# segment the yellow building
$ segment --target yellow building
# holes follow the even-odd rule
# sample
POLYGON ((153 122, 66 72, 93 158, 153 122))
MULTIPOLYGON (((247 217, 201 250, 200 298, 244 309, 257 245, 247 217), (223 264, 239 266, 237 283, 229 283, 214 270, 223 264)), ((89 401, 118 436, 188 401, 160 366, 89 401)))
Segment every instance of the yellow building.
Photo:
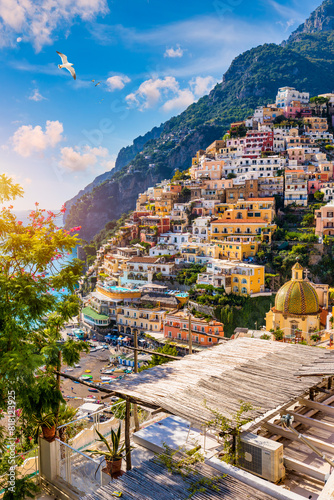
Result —
POLYGON ((132 334, 134 329, 138 329, 138 333, 146 333, 153 332, 157 333, 163 331, 163 322, 166 315, 167 311, 158 307, 152 309, 150 308, 145 308, 135 305, 129 305, 127 306, 123 306, 119 311, 117 315, 117 325, 120 333, 128 334, 132 334))
POLYGON ((227 258, 236 259, 241 261, 246 258, 255 256, 257 254, 259 246, 259 242, 252 237, 229 237, 225 240, 213 242, 215 246, 218 250, 218 258, 222 259, 227 258))
POLYGON ((219 250, 216 245, 195 243, 183 243, 180 249, 181 257, 177 258, 176 261, 178 263, 185 262, 191 264, 204 264, 211 258, 219 259, 219 250))
POLYGON ((213 285, 216 289, 222 286, 225 288, 226 293, 232 293, 244 295, 251 295, 264 292, 265 290, 265 267, 260 265, 250 264, 238 261, 224 260, 219 260, 215 259, 207 264, 207 271, 198 275, 197 284, 213 285))
POLYGON ((243 200, 239 200, 235 203, 222 203, 215 205, 215 213, 221 220, 233 220, 237 219, 254 221, 252 220, 262 219, 270 223, 272 222, 275 216, 275 200, 272 196, 271 198, 249 198, 247 201, 243 200))
POLYGON ((228 237, 234 236, 238 237, 243 236, 251 236, 261 241, 271 242, 273 232, 277 229, 275 224, 271 224, 267 221, 263 219, 247 220, 239 219, 225 220, 219 219, 212 222, 210 228, 210 242, 214 243, 218 241, 224 240, 228 237))
POLYGON ((297 262, 292 269, 292 279, 281 287, 276 296, 275 305, 266 315, 266 330, 275 330, 279 329, 283 331, 285 339, 293 341, 297 338, 306 340, 308 343, 312 343, 311 338, 312 334, 321 330, 326 323, 327 311, 321 307, 321 303, 325 308, 328 303, 328 287, 325 285, 315 285, 303 277, 303 267, 297 262))

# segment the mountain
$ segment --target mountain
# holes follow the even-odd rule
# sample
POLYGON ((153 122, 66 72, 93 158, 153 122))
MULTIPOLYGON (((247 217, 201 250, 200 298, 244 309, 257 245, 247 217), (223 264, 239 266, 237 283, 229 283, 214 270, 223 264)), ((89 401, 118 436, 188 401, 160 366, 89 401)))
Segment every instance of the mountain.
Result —
POLYGON ((273 44, 265 44, 247 51, 234 59, 222 80, 210 93, 189 106, 186 110, 144 136, 135 140, 133 145, 122 149, 116 163, 118 171, 113 170, 96 179, 83 192, 67 202, 66 227, 82 225, 82 238, 89 240, 105 226, 106 222, 119 217, 124 212, 134 208, 137 195, 149 186, 166 178, 170 178, 176 168, 183 169, 188 168, 197 150, 206 148, 213 140, 221 138, 228 129, 231 122, 242 120, 249 116, 257 106, 274 101, 278 88, 286 85, 295 87, 302 91, 307 91, 314 95, 332 91, 334 78, 334 31, 330 30, 334 5, 334 0, 326 0, 291 36, 288 40, 279 45, 273 44))
POLYGON ((323 32, 328 32, 334 29, 334 0, 325 0, 310 16, 309 18, 292 33, 288 40, 288 43, 298 40, 302 40, 301 35, 308 34, 313 34, 323 32))
POLYGON ((120 170, 130 162, 131 162, 134 157, 145 147, 150 140, 159 138, 161 134, 163 129, 163 125, 160 125, 160 127, 154 127, 151 131, 147 132, 144 136, 140 136, 134 140, 132 145, 122 148, 118 154, 116 161, 115 166, 114 172, 120 170))

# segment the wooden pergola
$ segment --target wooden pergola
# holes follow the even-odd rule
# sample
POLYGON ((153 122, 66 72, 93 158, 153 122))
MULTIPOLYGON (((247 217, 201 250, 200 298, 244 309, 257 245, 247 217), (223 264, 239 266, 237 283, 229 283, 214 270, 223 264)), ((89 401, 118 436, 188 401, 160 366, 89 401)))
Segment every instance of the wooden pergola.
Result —
MULTIPOLYGON (((205 429, 213 417, 211 409, 217 411, 224 416, 230 418, 240 409, 240 402, 250 403, 255 408, 248 414, 258 421, 303 396, 311 389, 319 385, 319 373, 308 377, 295 377, 304 364, 311 366, 319 361, 319 348, 313 347, 281 343, 258 339, 240 338, 166 364, 155 367, 114 383, 107 388, 86 382, 85 385, 98 388, 101 392, 108 393, 105 397, 116 396, 126 400, 125 436, 127 451, 127 470, 131 469, 130 442, 130 404, 134 403, 157 412, 161 411, 186 419, 194 428, 205 429)), ((62 376, 75 380, 71 375, 61 373, 62 376)))
MULTIPOLYGON (((95 493, 85 496, 82 500, 115 500, 114 492, 118 491, 122 493, 122 500, 165 500, 171 498, 181 500, 189 499, 189 487, 193 485, 196 489, 196 484, 202 479, 214 480, 214 487, 209 485, 202 491, 198 491, 192 496, 193 500, 234 500, 243 500, 247 499, 258 500, 274 500, 274 497, 241 482, 241 481, 230 476, 220 476, 209 466, 202 464, 198 464, 192 467, 193 471, 185 480, 178 474, 171 474, 158 458, 155 458, 144 462, 118 479, 113 479, 112 483, 98 489, 95 493)), ((198 486, 196 490, 201 490, 198 486)))

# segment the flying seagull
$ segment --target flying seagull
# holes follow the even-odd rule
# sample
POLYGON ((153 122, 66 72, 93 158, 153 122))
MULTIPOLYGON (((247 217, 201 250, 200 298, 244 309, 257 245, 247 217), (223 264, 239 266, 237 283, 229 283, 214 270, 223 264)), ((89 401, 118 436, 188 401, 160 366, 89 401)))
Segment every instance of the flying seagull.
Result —
POLYGON ((68 62, 67 56, 57 51, 56 51, 59 56, 61 57, 62 62, 63 63, 58 65, 58 68, 61 69, 65 68, 66 69, 70 72, 74 79, 76 79, 76 74, 74 69, 73 66, 72 68, 73 64, 68 62))
POLYGON ((100 85, 101 82, 97 82, 95 85, 95 87, 99 85, 100 85))

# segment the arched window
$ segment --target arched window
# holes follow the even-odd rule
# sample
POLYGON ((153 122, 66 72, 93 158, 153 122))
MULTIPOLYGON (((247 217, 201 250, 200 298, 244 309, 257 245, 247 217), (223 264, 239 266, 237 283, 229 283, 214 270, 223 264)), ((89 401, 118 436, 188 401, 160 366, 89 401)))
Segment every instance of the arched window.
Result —
POLYGON ((241 283, 243 284, 247 284, 247 280, 246 279, 242 279, 241 283))
POLYGON ((238 287, 236 286, 233 287, 233 292, 236 293, 240 292, 239 291, 238 287))
POLYGON ((234 283, 239 283, 239 281, 237 277, 234 277, 233 280, 234 283))

